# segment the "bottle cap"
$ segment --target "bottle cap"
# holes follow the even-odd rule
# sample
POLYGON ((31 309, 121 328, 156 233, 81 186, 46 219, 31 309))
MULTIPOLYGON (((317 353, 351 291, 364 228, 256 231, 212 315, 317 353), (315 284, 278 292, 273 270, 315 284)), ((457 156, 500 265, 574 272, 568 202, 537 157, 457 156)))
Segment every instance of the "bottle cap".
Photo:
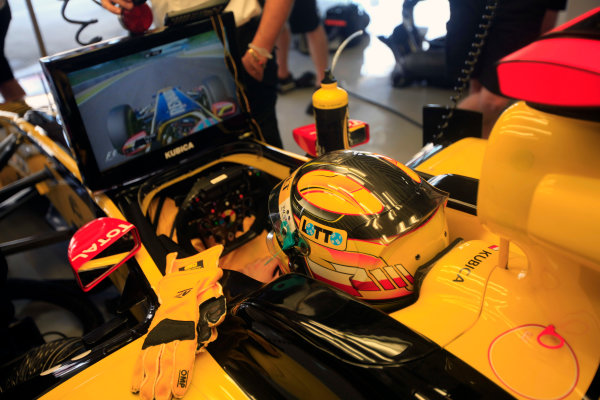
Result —
POLYGON ((326 69, 325 72, 323 80, 320 82, 323 84, 329 84, 336 83, 337 81, 333 75, 330 69, 326 69))

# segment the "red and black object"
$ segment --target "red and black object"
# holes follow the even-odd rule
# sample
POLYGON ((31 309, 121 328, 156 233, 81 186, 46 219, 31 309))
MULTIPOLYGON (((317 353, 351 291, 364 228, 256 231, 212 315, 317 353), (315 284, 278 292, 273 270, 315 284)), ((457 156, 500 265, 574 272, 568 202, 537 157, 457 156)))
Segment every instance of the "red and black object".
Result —
POLYGON ((600 28, 600 6, 556 28, 530 44, 500 60, 497 67, 500 89, 503 94, 509 97, 526 101, 537 105, 564 108, 597 108, 600 104, 600 28))
MULTIPOLYGON (((356 31, 363 30, 370 24, 370 17, 362 7, 355 3, 349 3, 347 4, 338 4, 327 9, 323 23, 328 40, 330 51, 335 51, 342 42, 356 31)), ((355 38, 348 43, 346 47, 353 47, 359 43, 363 35, 355 38)))
MULTIPOLYGON (((316 144, 317 135, 315 123, 295 128, 293 131, 293 136, 295 141, 310 157, 317 157, 316 144)), ((348 124, 348 138, 350 146, 353 147, 369 142, 370 138, 370 129, 368 123, 359 120, 349 119, 348 124)))

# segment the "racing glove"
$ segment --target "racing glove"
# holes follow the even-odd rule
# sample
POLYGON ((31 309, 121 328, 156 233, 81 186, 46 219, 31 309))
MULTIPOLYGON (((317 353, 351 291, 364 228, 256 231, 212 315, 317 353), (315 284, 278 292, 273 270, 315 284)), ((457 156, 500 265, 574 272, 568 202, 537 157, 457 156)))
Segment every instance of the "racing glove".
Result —
POLYGON ((225 317, 226 308, 221 286, 218 281, 224 272, 218 267, 219 257, 224 247, 219 245, 187 258, 176 260, 176 253, 172 253, 167 256, 167 268, 165 276, 158 282, 157 293, 160 304, 150 326, 134 368, 132 386, 131 390, 145 400, 167 400, 173 397, 180 398, 184 396, 189 386, 193 370, 196 352, 204 350, 207 344, 216 339, 217 335, 216 327, 225 317))

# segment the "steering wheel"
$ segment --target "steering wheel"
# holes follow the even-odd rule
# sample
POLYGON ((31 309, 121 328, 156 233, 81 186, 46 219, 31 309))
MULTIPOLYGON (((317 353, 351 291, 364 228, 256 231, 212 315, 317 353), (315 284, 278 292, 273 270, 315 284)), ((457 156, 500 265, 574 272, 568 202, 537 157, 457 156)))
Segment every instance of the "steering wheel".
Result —
POLYGON ((223 255, 243 245, 262 233, 266 226, 268 194, 272 186, 269 181, 268 175, 256 169, 246 166, 234 165, 222 169, 197 179, 185 197, 180 206, 174 222, 174 227, 177 231, 177 243, 191 253, 199 251, 193 244, 194 240, 200 240, 205 248, 218 244, 224 244, 223 255))

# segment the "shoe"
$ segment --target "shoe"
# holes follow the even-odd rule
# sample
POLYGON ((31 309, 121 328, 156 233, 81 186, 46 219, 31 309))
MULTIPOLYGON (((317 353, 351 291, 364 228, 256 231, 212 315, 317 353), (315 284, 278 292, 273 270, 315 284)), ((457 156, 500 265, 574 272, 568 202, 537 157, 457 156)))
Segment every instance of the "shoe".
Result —
POLYGON ((290 74, 285 78, 279 78, 278 81, 277 85, 277 89, 280 94, 283 94, 288 92, 296 88, 296 82, 291 74, 290 74))
POLYGON ((306 109, 306 114, 312 116, 314 115, 314 108, 311 100, 308 105, 306 109))
POLYGON ((316 76, 313 72, 307 71, 299 78, 295 80, 295 86, 299 88, 315 87, 316 83, 315 85, 316 76))

